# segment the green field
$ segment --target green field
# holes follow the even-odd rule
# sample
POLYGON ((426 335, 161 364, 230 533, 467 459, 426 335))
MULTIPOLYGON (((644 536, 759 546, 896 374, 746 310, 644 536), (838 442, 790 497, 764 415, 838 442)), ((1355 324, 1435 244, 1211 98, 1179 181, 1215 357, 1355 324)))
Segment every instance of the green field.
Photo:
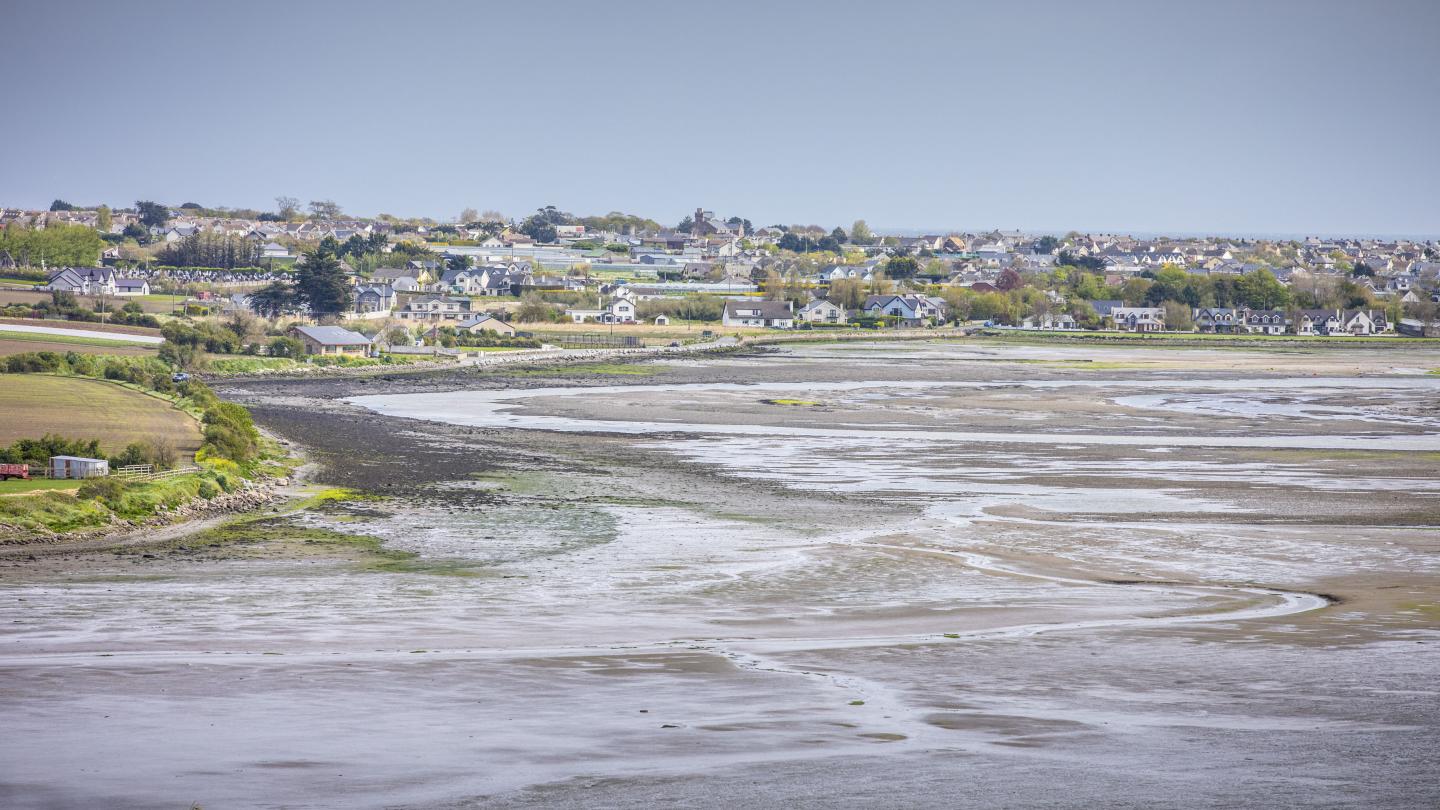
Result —
POLYGON ((39 374, 7 374, 0 377, 0 411, 5 417, 0 423, 0 445, 8 445, 20 438, 38 438, 49 432, 73 439, 98 439, 105 453, 118 453, 129 443, 139 441, 168 441, 183 460, 191 457, 199 446, 201 438, 197 422, 187 414, 173 407, 169 401, 104 381, 39 374))
POLYGON ((22 332, 7 330, 0 324, 0 340, 45 343, 59 343, 112 348, 139 346, 145 346, 134 341, 108 339, 77 335, 69 335, 22 332))
POLYGON ((58 480, 35 478, 37 479, 13 479, 0 481, 0 496, 26 494, 39 491, 56 490, 64 491, 77 489, 81 482, 74 480, 58 480))

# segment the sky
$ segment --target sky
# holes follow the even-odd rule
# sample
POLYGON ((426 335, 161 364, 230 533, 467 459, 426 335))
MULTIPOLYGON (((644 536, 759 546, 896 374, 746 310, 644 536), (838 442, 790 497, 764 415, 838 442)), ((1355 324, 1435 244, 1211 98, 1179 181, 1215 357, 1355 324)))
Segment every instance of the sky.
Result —
POLYGON ((581 215, 621 210, 673 224, 698 207, 763 223, 845 225, 861 217, 876 229, 1080 231, 1154 233, 1440 235, 1440 4, 1437 0, 1146 2, 848 2, 544 2, 256 2, 232 3, 4 0, 0 145, 0 206, 44 207, 57 197, 78 204, 130 205, 137 199, 272 209, 277 195, 338 201, 347 213, 454 218, 466 207, 520 217, 547 203, 581 215))

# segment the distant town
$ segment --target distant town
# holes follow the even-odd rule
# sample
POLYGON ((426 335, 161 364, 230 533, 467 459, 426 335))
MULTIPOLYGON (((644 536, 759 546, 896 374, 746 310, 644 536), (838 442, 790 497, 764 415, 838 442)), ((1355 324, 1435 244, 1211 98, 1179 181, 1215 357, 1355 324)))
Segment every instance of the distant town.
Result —
POLYGON ((522 348, 533 328, 602 329, 608 341, 684 328, 743 333, 755 330, 922 329, 952 325, 1043 332, 1112 331, 1331 337, 1440 337, 1440 241, 1313 238, 1287 241, 1208 237, 1143 239, 1121 234, 1035 234, 1004 230, 907 236, 876 234, 862 219, 845 226, 763 224, 698 208, 673 226, 622 212, 582 217, 549 206, 519 218, 468 209, 451 221, 346 216, 336 202, 279 198, 273 212, 138 202, 131 207, 77 206, 58 199, 46 210, 0 209, 0 304, 7 319, 65 319, 160 327, 175 319, 252 315, 271 323, 268 328, 233 330, 232 352, 362 356, 489 343, 522 348))

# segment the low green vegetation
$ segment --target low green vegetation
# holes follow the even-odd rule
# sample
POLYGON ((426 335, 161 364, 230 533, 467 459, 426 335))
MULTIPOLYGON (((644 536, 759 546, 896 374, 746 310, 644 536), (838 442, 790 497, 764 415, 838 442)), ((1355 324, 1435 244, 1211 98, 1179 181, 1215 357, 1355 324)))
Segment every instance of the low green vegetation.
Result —
POLYGON ((86 336, 49 333, 43 334, 7 330, 0 324, 0 339, 12 341, 19 341, 43 343, 59 343, 112 348, 135 346, 135 341, 116 340, 86 336))
POLYGON ((26 494, 50 490, 73 490, 78 488, 80 482, 73 480, 37 478, 31 479, 25 479, 13 478, 8 480, 0 480, 0 496, 9 495, 26 494))
POLYGON ((787 399, 782 398, 778 399, 767 399, 761 400, 762 403, 774 405, 798 407, 814 407, 819 406, 823 403, 817 401, 797 399, 787 399))

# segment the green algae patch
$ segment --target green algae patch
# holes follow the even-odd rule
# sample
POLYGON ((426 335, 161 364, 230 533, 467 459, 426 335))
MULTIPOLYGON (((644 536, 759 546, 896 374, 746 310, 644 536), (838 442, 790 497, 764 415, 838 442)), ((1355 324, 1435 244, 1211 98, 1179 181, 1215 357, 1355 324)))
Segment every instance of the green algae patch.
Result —
POLYGON ((776 399, 767 399, 761 400, 762 403, 772 405, 798 407, 816 407, 821 405, 822 403, 818 401, 797 399, 791 399, 780 398, 776 399))

